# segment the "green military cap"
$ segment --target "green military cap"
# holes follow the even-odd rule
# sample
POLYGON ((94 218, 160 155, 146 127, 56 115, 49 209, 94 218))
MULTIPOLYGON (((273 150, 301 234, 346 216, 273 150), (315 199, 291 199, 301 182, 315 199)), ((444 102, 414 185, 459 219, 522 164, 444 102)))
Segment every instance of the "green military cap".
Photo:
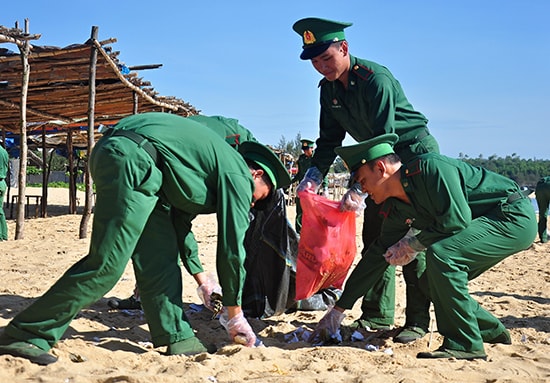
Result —
POLYGON ((311 59, 319 55, 325 51, 331 43, 339 41, 345 40, 344 29, 352 25, 352 23, 335 21, 318 18, 304 18, 294 23, 293 30, 301 36, 303 41, 303 51, 299 57, 303 60, 311 59))
POLYGON ((259 143, 251 141, 241 143, 237 151, 246 159, 250 160, 258 164, 266 173, 274 186, 273 190, 290 185, 291 181, 290 175, 280 160, 271 149, 259 143))
POLYGON ((301 139, 302 147, 301 146, 302 150, 315 147, 314 146, 314 141, 307 139, 301 139))
POLYGON ((348 167, 351 172, 355 171, 361 166, 372 160, 379 158, 388 154, 395 153, 393 149, 394 144, 398 141, 399 136, 393 133, 388 133, 373 138, 354 145, 346 146, 340 146, 335 148, 335 152, 341 157, 348 167))

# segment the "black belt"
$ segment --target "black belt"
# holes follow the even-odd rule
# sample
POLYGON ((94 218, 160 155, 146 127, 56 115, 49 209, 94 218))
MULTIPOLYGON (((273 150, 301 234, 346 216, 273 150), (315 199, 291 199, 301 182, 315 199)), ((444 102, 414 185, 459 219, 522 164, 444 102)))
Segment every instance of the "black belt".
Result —
POLYGON ((509 195, 506 200, 506 203, 511 203, 519 199, 521 199, 525 198, 529 193, 530 195, 529 190, 526 190, 522 192, 516 192, 509 195))
POLYGON ((426 137, 430 135, 429 130, 425 129, 417 135, 411 140, 404 143, 395 145, 394 147, 394 151, 399 152, 400 150, 413 144, 419 142, 426 137))
POLYGON ((106 134, 108 136, 122 136, 134 141, 137 145, 145 150, 153 160, 157 166, 160 165, 158 161, 160 157, 156 149, 151 142, 141 135, 133 131, 128 130, 116 129, 111 129, 112 133, 109 134, 109 130, 106 134))

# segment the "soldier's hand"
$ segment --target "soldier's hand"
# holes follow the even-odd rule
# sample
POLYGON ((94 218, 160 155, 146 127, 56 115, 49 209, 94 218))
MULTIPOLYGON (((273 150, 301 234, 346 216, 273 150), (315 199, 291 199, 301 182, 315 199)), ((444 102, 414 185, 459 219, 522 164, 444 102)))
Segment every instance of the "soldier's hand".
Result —
POLYGON ((306 191, 311 192, 317 194, 317 193, 322 182, 323 177, 321 173, 317 167, 310 167, 306 172, 304 177, 298 186, 295 192, 299 192, 306 191))
POLYGON ((349 188, 343 196, 340 202, 340 211, 352 211, 356 212, 356 215, 360 215, 362 211, 366 208, 365 200, 368 194, 362 192, 360 184, 356 183, 349 188))
POLYGON ((413 261, 416 257, 421 251, 425 250, 425 247, 414 237, 409 236, 405 236, 395 244, 389 247, 384 255, 385 258, 388 263, 395 266, 403 266, 408 264, 413 261))

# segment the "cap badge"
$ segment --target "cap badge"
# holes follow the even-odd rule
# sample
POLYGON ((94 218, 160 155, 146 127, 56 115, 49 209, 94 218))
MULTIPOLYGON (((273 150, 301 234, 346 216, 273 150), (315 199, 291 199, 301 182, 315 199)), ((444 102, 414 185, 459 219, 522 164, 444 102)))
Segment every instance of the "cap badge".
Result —
POLYGON ((310 45, 315 43, 316 41, 316 39, 314 35, 311 31, 307 30, 305 32, 304 30, 303 36, 304 44, 306 45, 310 45))

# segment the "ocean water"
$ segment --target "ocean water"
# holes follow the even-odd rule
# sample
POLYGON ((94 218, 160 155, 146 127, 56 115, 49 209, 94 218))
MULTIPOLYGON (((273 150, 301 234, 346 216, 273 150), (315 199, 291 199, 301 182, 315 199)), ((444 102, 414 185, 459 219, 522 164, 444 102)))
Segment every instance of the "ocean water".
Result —
POLYGON ((535 198, 530 198, 531 203, 536 213, 538 214, 539 210, 538 205, 535 198))

